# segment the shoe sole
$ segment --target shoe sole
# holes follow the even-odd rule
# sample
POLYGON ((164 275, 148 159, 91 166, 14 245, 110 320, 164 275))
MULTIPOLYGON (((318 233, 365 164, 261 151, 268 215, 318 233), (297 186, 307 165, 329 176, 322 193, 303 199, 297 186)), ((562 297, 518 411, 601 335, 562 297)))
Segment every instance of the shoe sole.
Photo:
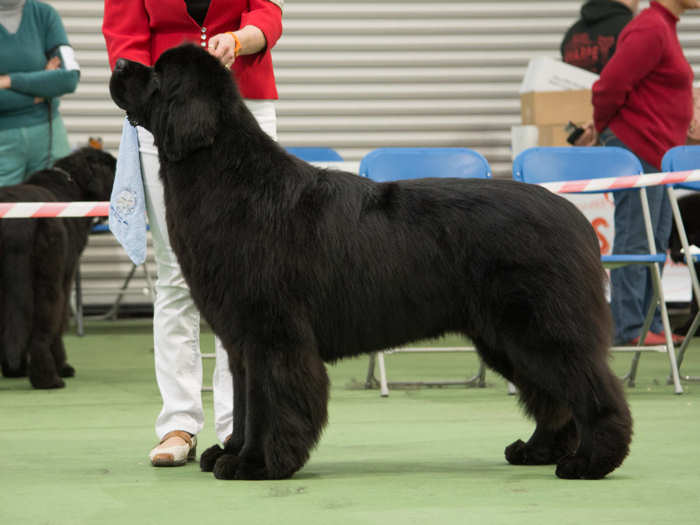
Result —
POLYGON ((151 461, 152 466, 157 467, 169 467, 184 466, 187 462, 196 460, 196 446, 189 451, 189 452, 186 458, 180 461, 176 461, 170 458, 165 455, 162 456, 156 455, 151 461))

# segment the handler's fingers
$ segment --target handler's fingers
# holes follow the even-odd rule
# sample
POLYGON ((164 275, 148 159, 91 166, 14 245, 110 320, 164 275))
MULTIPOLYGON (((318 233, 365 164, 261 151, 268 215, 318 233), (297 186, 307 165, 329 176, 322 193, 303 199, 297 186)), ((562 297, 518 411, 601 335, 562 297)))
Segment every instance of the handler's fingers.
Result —
POLYGON ((209 40, 208 49, 207 49, 210 54, 219 60, 225 52, 224 46, 221 40, 220 35, 215 35, 209 40))
POLYGON ((208 49, 209 53, 220 61, 223 65, 228 66, 233 63, 235 56, 234 52, 235 48, 235 42, 231 36, 224 33, 213 36, 210 40, 208 49))

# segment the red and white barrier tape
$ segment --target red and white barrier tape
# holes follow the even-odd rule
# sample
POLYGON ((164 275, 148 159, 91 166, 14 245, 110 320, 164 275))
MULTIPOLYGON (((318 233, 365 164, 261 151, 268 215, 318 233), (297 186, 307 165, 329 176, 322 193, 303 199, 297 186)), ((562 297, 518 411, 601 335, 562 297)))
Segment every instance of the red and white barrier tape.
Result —
POLYGON ((595 179, 577 180, 544 183, 538 184, 555 193, 572 193, 598 191, 610 191, 629 188, 635 188, 662 185, 674 184, 700 181, 700 170, 692 170, 688 171, 665 172, 595 179))
POLYGON ((104 217, 108 216, 109 206, 109 202, 105 201, 80 201, 76 202, 0 202, 0 219, 11 218, 80 217, 104 217))
MULTIPOLYGON (((700 170, 666 172, 616 177, 544 183, 538 184, 555 193, 573 193, 597 191, 606 191, 700 181, 700 170)), ((108 217, 109 202, 0 202, 0 219, 7 218, 81 217, 108 217)))

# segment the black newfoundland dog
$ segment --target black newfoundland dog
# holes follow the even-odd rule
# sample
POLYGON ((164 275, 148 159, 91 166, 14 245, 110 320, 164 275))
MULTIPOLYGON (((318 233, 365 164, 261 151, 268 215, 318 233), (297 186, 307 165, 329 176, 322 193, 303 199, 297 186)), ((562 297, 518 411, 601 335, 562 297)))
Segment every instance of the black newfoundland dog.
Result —
MULTIPOLYGON (((72 377, 75 371, 67 362, 62 336, 69 313, 69 301, 72 283, 80 256, 86 244, 93 218, 47 218, 43 219, 0 219, 0 359, 3 375, 7 377, 29 376, 30 383, 36 388, 60 388, 64 386, 63 377, 72 377)), ((36 172, 23 184, 0 188, 0 202, 35 202, 108 201, 113 182, 116 161, 110 154, 91 147, 85 147, 57 161, 53 168, 36 172)))
POLYGON ((201 455, 201 468, 222 479, 274 479, 290 477, 305 464, 326 423, 329 382, 323 363, 458 331, 472 339, 485 363, 516 385, 526 412, 536 420, 536 429, 528 442, 516 441, 505 449, 506 458, 513 464, 557 464, 556 473, 561 478, 602 478, 621 464, 629 450, 632 422, 620 381, 608 366, 611 324, 596 236, 588 221, 573 205, 541 188, 506 180, 428 179, 378 184, 353 174, 316 168, 289 154, 261 130, 243 102, 226 69, 204 51, 190 44, 164 52, 153 68, 119 59, 109 84, 112 97, 134 123, 151 130, 158 145, 170 238, 195 302, 228 351, 234 380, 234 432, 224 449, 214 445, 201 455))

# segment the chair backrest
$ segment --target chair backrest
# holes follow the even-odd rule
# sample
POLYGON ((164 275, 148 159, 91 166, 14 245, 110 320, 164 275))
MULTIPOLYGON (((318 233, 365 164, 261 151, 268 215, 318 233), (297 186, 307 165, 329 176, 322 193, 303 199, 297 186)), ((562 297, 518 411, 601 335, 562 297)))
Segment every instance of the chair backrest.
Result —
POLYGON ((360 163, 359 174, 378 182, 407 179, 422 178, 443 178, 447 177, 470 178, 490 178, 491 174, 490 166, 484 157, 477 152, 466 148, 378 148, 367 154, 360 163))
POLYGON ((330 147, 286 147, 286 151, 308 162, 342 161, 343 161, 343 157, 330 147))
POLYGON ((614 177, 626 175, 634 175, 643 173, 643 168, 637 157, 626 149, 617 147, 535 147, 524 150, 516 157, 513 163, 513 178, 518 181, 530 183, 539 183, 583 179, 614 177))
MULTIPOLYGON (((700 169, 700 145, 690 145, 686 146, 679 146, 669 149, 662 158, 662 171, 666 172, 675 171, 683 171, 700 169)), ((679 188, 690 189, 700 192, 700 182, 688 182, 675 185, 679 188)))

